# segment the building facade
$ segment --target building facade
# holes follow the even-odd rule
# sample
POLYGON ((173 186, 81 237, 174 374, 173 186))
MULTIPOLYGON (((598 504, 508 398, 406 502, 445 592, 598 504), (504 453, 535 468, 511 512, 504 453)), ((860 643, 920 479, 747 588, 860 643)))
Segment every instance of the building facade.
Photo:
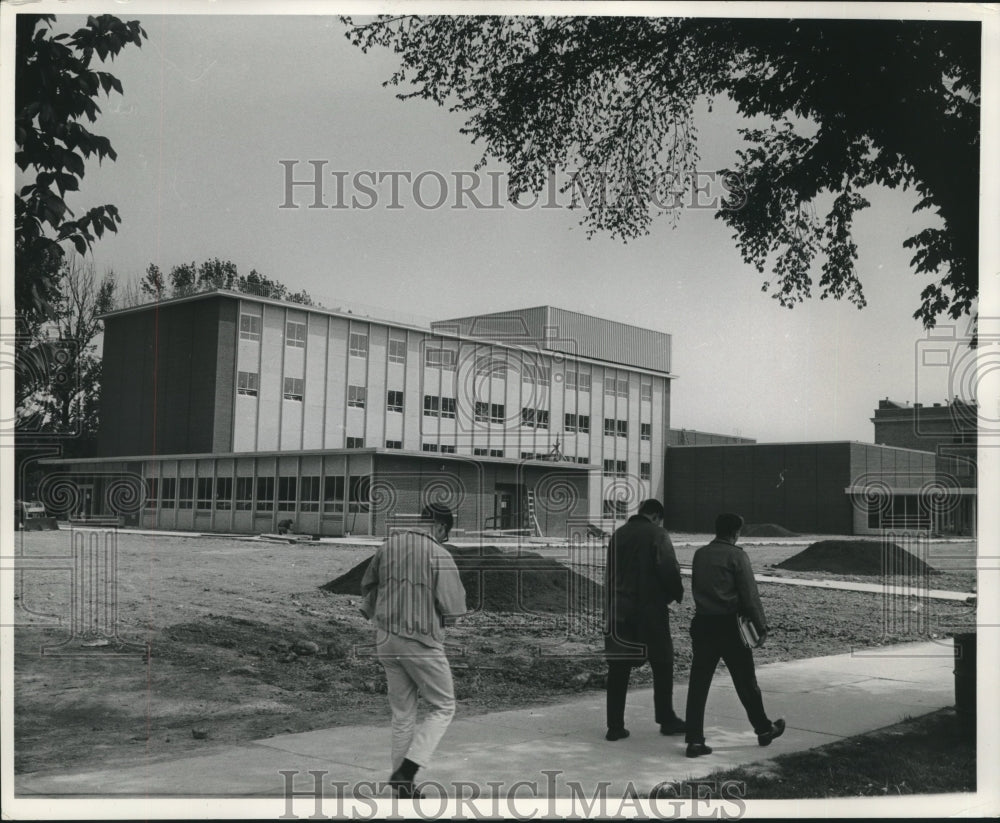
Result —
POLYGON ((938 483, 947 499, 942 507, 942 532, 966 535, 975 534, 977 489, 978 406, 955 398, 951 402, 929 404, 897 402, 887 398, 880 400, 872 419, 875 443, 927 451, 935 453, 935 469, 938 483))
POLYGON ((669 335, 547 306, 438 322, 426 328, 233 292, 218 290, 113 312, 105 317, 101 426, 96 459, 62 462, 92 494, 95 515, 115 512, 108 490, 116 474, 142 480, 142 499, 131 516, 141 525, 156 528, 255 533, 273 531, 285 519, 298 531, 320 534, 383 534, 394 517, 412 515, 430 498, 453 505, 463 529, 526 529, 554 535, 625 516, 642 498, 664 495, 663 453, 667 443, 671 380, 669 335))
POLYGON ((743 514, 748 523, 773 523, 799 533, 876 535, 888 530, 941 531, 934 455, 930 452, 845 441, 839 442, 698 445, 668 447, 666 505, 668 528, 689 532, 713 532, 715 515, 724 510, 743 514))

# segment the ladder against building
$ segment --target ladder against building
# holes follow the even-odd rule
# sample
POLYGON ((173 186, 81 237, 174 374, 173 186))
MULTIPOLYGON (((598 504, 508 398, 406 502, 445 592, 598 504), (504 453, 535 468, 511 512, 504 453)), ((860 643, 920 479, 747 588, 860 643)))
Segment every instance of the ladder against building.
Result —
POLYGON ((533 489, 527 490, 527 508, 529 527, 532 531, 533 536, 544 537, 536 516, 535 503, 535 494, 533 489))

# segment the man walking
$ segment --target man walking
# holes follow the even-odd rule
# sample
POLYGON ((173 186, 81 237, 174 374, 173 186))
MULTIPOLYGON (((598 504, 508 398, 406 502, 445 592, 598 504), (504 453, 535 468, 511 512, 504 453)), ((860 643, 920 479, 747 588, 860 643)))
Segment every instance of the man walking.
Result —
POLYGON ((737 694, 758 737, 759 746, 767 746, 784 732, 785 721, 780 719, 772 723, 764 710, 761 693, 756 678, 752 651, 743 643, 738 622, 739 615, 749 619, 759 635, 758 647, 763 644, 768 629, 750 562, 744 550, 736 545, 744 524, 743 517, 733 514, 720 514, 716 520, 716 539, 695 552, 692 568, 692 594, 696 610, 690 629, 693 651, 686 711, 686 757, 695 757, 710 754, 713 750, 704 743, 704 716, 709 688, 720 658, 724 661, 731 675, 737 694))
POLYGON ((631 669, 649 661, 653 676, 655 719, 664 735, 685 732, 685 722, 675 714, 673 706, 673 648, 670 632, 668 603, 682 601, 683 589, 679 568, 670 538, 663 527, 664 509, 659 501, 651 499, 641 503, 638 512, 613 534, 609 544, 605 580, 605 648, 608 664, 606 716, 607 726, 606 740, 614 741, 628 737, 630 733, 625 727, 624 714, 631 669))
POLYGON ((360 610, 377 625, 376 651, 385 670, 392 717, 392 773, 388 781, 395 795, 407 798, 420 797, 413 780, 418 769, 427 765, 454 715, 455 701, 451 670, 444 651, 443 627, 466 612, 465 591, 453 559, 443 545, 455 521, 448 508, 433 504, 424 508, 421 517, 423 529, 394 532, 377 551, 364 575, 361 588, 364 599, 360 610), (418 692, 430 704, 430 711, 416 730, 418 692))

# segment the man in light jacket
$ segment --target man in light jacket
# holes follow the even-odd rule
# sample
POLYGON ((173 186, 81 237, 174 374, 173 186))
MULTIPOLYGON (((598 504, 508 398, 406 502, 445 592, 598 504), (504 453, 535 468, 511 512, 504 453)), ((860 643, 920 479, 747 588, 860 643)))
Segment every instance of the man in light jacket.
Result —
POLYGON ((413 779, 418 769, 427 765, 456 712, 452 674, 444 649, 444 626, 466 612, 465 592, 454 560, 443 546, 455 521, 448 508, 434 504, 424 508, 421 517, 423 529, 400 531, 391 535, 377 551, 362 579, 362 612, 377 626, 376 651, 385 670, 392 717, 392 773, 388 781, 395 795, 408 798, 420 796, 413 779), (431 707, 418 729, 416 724, 418 692, 431 707))
POLYGON ((687 757, 710 755, 713 749, 705 744, 704 717, 708 693, 718 662, 722 659, 730 673, 737 694, 758 737, 758 744, 765 747, 784 732, 785 721, 780 719, 772 723, 764 709, 761 692, 757 682, 752 651, 743 643, 737 617, 743 616, 752 622, 759 636, 757 647, 763 644, 768 628, 750 562, 746 552, 736 544, 745 521, 739 515, 727 513, 717 516, 715 540, 695 552, 692 564, 692 594, 696 611, 690 630, 693 651, 686 711, 687 733, 687 757))

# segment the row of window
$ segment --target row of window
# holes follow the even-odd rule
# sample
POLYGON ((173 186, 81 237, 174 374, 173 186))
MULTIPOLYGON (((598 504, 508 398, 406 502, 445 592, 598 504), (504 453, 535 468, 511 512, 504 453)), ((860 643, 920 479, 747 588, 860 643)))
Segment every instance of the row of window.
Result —
MULTIPOLYGON (((455 419, 456 415, 456 398, 424 395, 423 416, 455 419)), ((506 408, 504 404, 475 402, 474 416, 475 422, 502 423, 506 422, 506 408)), ((549 410, 521 408, 521 426, 543 429, 549 429, 549 410)), ((258 396, 259 380, 257 373, 239 372, 237 390, 240 395, 258 396)), ((565 432, 590 433, 590 416, 567 413, 564 417, 564 428, 565 432)), ((284 399, 298 401, 303 399, 304 384, 301 378, 285 377, 283 391, 284 399)), ((603 433, 607 436, 628 437, 628 421, 605 417, 603 424, 603 433)), ((348 386, 347 406, 365 409, 367 398, 366 387, 348 386)), ((403 392, 398 390, 387 390, 386 411, 402 413, 404 407, 403 392)), ((651 423, 640 423, 640 440, 651 441, 651 423)))
MULTIPOLYGON (((609 476, 615 476, 622 477, 627 476, 627 460, 604 459, 603 464, 603 474, 609 476)), ((640 479, 647 480, 651 479, 651 462, 640 462, 640 479)))
MULTIPOLYGON (((448 370, 456 370, 457 355, 454 350, 425 347, 424 362, 427 367, 448 370)), ((551 367, 547 364, 522 363, 521 368, 524 380, 543 385, 551 385, 551 367)), ((490 355, 484 355, 477 360, 476 373, 483 376, 504 377, 508 370, 507 364, 490 355)), ((289 320, 285 325, 285 346, 304 348, 306 339, 306 322, 289 320)), ((261 315, 240 314, 240 339, 259 341, 261 336, 261 315)), ((591 375, 587 372, 581 372, 569 366, 565 373, 565 388, 586 391, 591 391, 591 375)), ((349 332, 349 355, 367 359, 369 351, 367 333, 349 332)), ((604 389, 607 396, 628 397, 629 377, 604 377, 604 389)), ((406 340, 391 338, 388 342, 388 361, 395 363, 406 363, 406 340)), ((652 400, 652 384, 643 382, 640 386, 640 399, 646 401, 652 400)))
POLYGON ((300 477, 291 476, 194 478, 190 477, 146 478, 146 508, 253 511, 261 513, 280 512, 318 512, 322 508, 323 514, 337 514, 345 512, 345 503, 349 512, 368 512, 370 503, 370 477, 361 475, 348 477, 311 475, 300 477))

